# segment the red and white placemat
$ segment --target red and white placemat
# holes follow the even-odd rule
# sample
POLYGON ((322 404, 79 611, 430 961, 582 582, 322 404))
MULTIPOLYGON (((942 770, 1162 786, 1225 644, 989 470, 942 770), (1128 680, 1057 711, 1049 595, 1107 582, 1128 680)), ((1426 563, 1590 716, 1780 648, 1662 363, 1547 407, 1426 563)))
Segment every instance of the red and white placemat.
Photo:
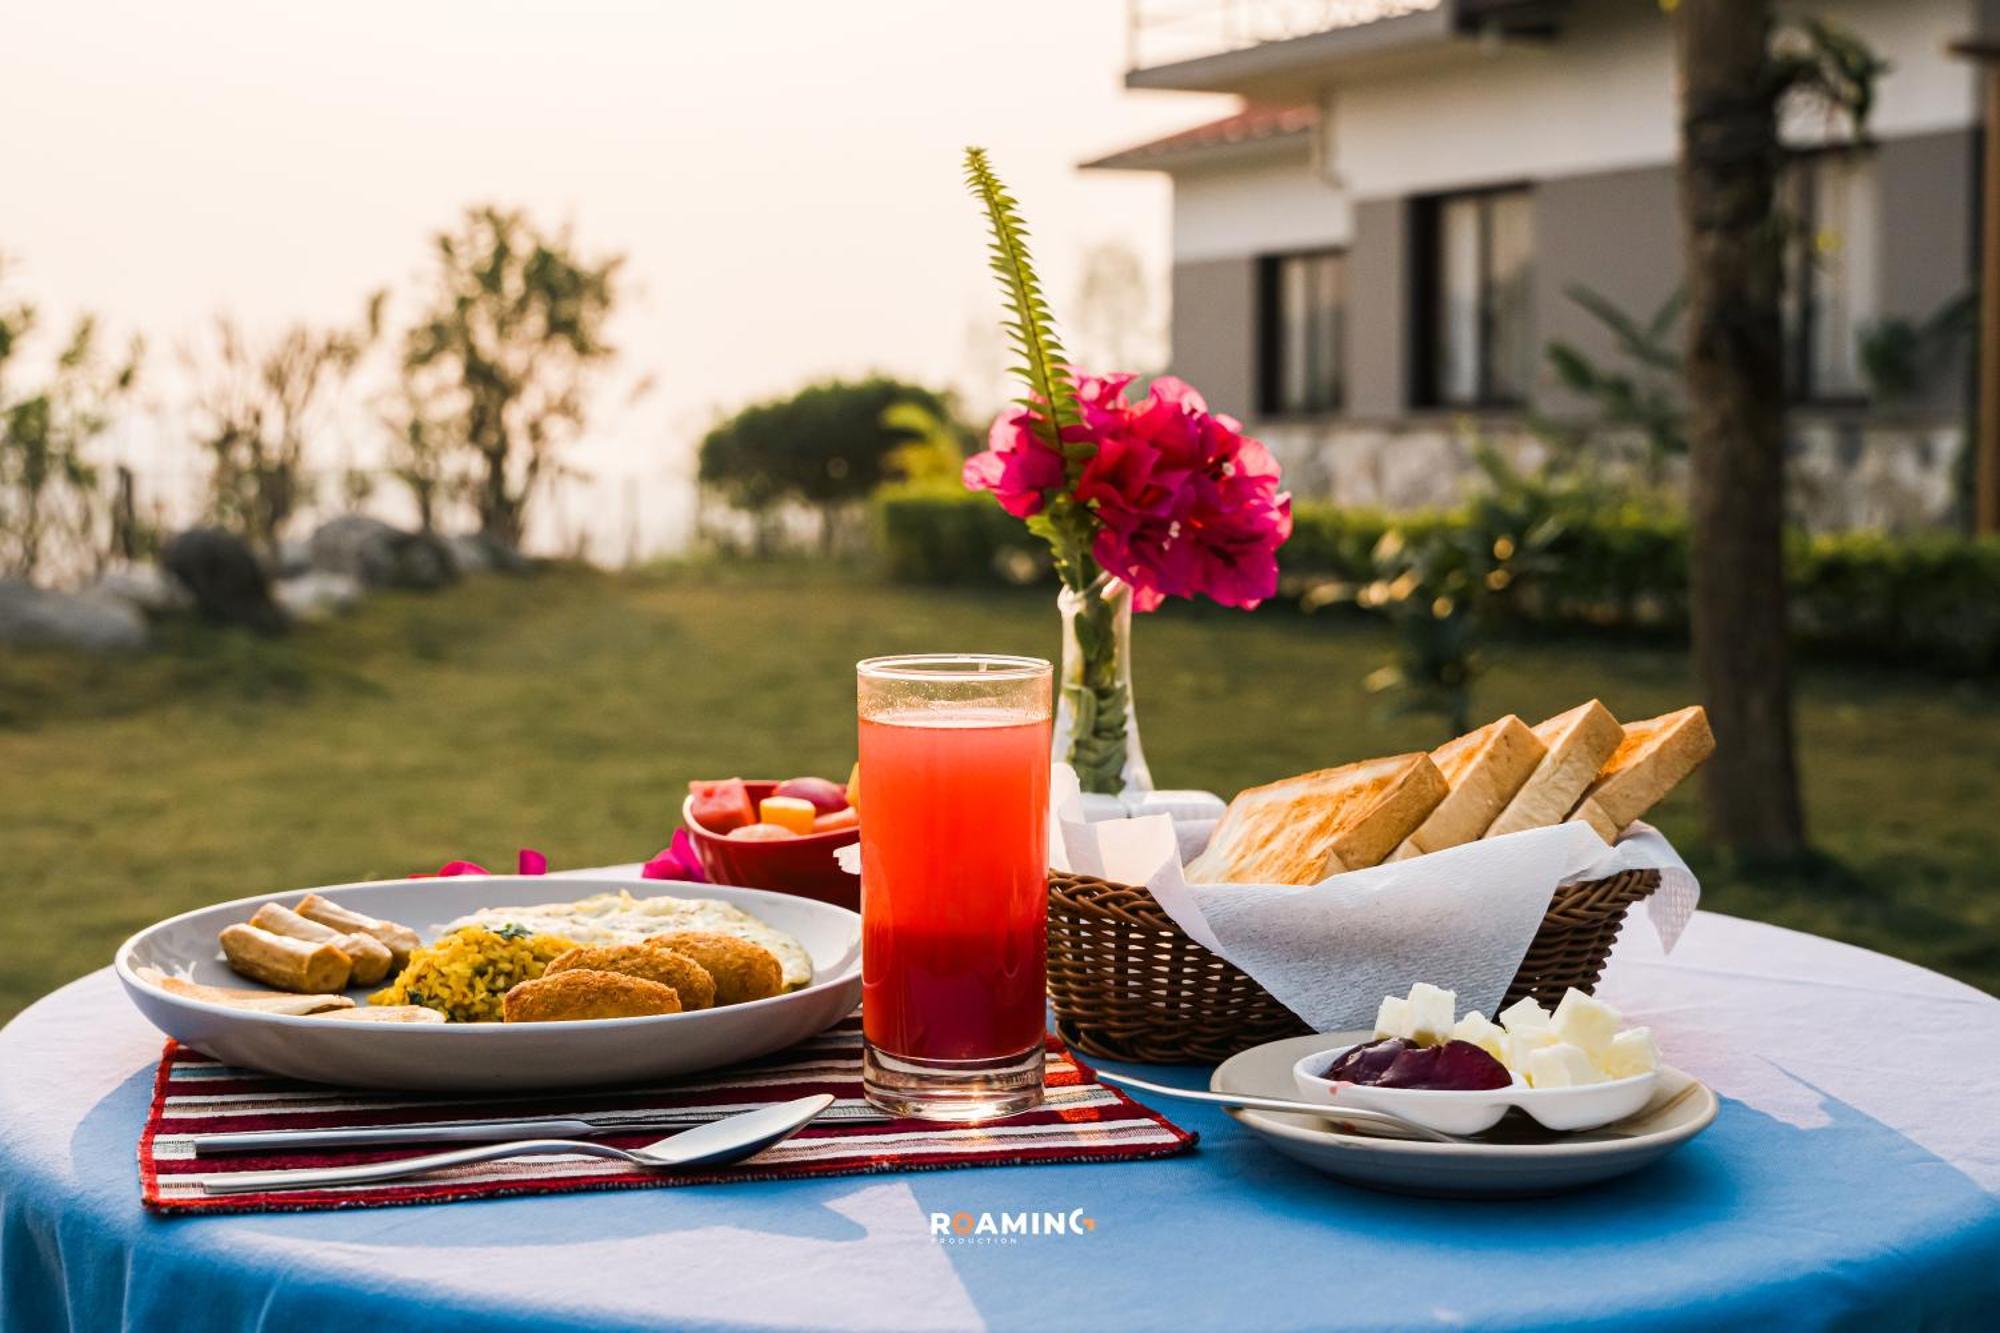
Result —
MULTIPOLYGON (((169 1041, 158 1070, 152 1106, 138 1151, 143 1202, 163 1214, 299 1211, 436 1202, 514 1195, 929 1169, 1157 1158, 1192 1147, 1196 1136, 1094 1079, 1053 1036, 1048 1038, 1047 1101, 1034 1112, 1000 1121, 958 1126, 906 1120, 842 1121, 861 1109, 859 1019, 850 1019, 818 1037, 774 1056, 713 1074, 652 1087, 463 1100, 394 1093, 344 1091, 226 1066, 169 1041), (196 1156, 203 1135, 266 1130, 429 1124, 542 1117, 626 1118, 637 1124, 693 1109, 731 1112, 823 1092, 841 1099, 831 1111, 795 1137, 739 1165, 691 1172, 656 1172, 585 1156, 549 1156, 490 1162, 398 1182, 227 1195, 205 1193, 201 1181, 232 1172, 314 1168, 417 1156, 440 1150, 439 1145, 348 1150, 196 1156)), ((660 1139, 666 1131, 602 1135, 599 1141, 630 1149, 660 1139)))

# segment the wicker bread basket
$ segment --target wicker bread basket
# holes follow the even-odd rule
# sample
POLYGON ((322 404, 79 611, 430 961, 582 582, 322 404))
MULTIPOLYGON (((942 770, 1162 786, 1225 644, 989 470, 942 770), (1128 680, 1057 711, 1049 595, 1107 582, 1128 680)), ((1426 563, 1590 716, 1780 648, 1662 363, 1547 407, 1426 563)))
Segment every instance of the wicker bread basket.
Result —
MULTIPOLYGON (((1246 974, 1186 936, 1146 889, 1064 872, 1050 872, 1048 924, 1048 988, 1059 1035, 1070 1044, 1098 1057, 1147 1063, 1214 1063, 1262 1042, 1305 1033, 1311 1029, 1246 974)), ((1637 870, 1558 889, 1507 993, 1505 1004, 1529 995, 1550 1006, 1569 988, 1594 989, 1629 906, 1656 891, 1661 880, 1656 870, 1637 870)))

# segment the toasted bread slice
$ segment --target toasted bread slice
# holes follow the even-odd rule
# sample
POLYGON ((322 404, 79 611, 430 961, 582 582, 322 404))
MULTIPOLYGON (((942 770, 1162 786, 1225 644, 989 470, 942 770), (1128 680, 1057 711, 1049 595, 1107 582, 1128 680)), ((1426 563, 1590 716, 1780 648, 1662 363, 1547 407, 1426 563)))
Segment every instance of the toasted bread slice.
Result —
POLYGON ((1431 751, 1431 757, 1450 786, 1450 792, 1418 829, 1399 846, 1391 859, 1401 859, 1478 840, 1532 774, 1547 750, 1542 740, 1517 716, 1511 714, 1431 751))
POLYGON ((1378 864, 1430 814, 1450 789, 1428 754, 1416 753, 1368 761, 1303 775, 1241 792, 1227 807, 1206 850, 1186 871, 1192 882, 1310 884, 1340 872, 1378 864))
POLYGON ((1587 790, 1569 818, 1587 823, 1609 843, 1663 798, 1714 751, 1715 743, 1704 709, 1697 705, 1623 727, 1623 740, 1587 790))
POLYGON ((1492 837, 1561 823, 1574 809, 1578 801, 1623 740, 1624 732, 1618 720, 1596 699, 1547 720, 1532 729, 1547 751, 1533 772, 1490 825, 1483 836, 1492 837))

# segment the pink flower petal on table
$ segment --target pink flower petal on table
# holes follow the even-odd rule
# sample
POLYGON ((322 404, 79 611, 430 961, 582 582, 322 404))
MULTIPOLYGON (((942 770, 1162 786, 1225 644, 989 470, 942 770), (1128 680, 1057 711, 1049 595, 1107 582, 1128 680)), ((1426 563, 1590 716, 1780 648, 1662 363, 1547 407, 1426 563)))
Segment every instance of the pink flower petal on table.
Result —
POLYGON ((436 873, 436 877, 455 877, 467 875, 486 875, 490 873, 482 865, 466 860, 454 860, 444 864, 436 873))
POLYGON ((525 876, 539 876, 547 873, 549 864, 546 855, 532 848, 524 848, 519 850, 517 857, 517 874, 525 876))
POLYGON ((707 876, 698 858, 690 835, 684 827, 676 830, 670 845, 644 864, 641 871, 642 877, 648 879, 680 880, 701 883, 707 882, 707 876))

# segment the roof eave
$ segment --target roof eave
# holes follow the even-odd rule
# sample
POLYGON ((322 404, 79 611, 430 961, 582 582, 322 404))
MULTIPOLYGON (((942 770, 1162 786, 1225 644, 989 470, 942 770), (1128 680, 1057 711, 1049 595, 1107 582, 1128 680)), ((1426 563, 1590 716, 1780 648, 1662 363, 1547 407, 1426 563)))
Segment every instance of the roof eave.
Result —
POLYGON ((1445 3, 1432 10, 1383 19, 1355 27, 1334 30, 1128 71, 1124 80, 1127 88, 1230 93, 1263 98, 1309 94, 1347 67, 1445 45, 1458 36, 1454 6, 1445 3))
POLYGON ((1266 135, 1255 139, 1151 152, 1139 151, 1121 151, 1079 163, 1078 169, 1167 173, 1297 153, 1308 154, 1313 131, 1309 127, 1266 135))

